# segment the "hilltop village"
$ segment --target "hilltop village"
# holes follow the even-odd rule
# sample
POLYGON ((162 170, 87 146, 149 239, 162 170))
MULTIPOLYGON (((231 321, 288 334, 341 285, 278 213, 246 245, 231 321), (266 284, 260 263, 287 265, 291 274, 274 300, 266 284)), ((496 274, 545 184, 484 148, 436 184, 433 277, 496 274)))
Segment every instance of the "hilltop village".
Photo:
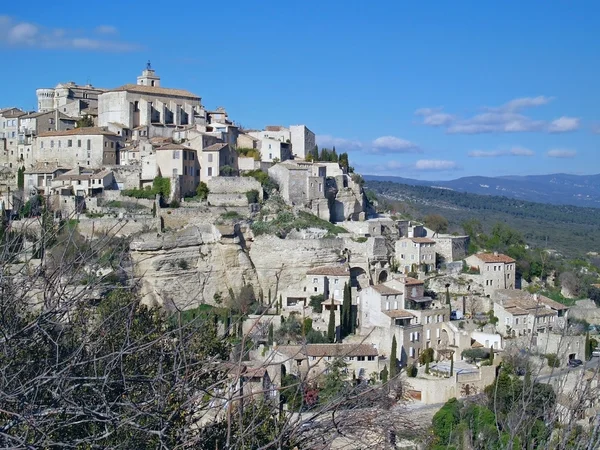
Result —
MULTIPOLYGON (((111 234, 127 243, 127 263, 118 268, 90 267, 108 279, 112 271, 139 290, 143 305, 192 314, 227 310, 235 312, 219 323, 221 333, 229 333, 230 320, 240 319, 239 334, 251 343, 244 363, 246 389, 271 399, 278 398, 290 376, 317 380, 338 359, 343 361, 345 378, 373 385, 398 375, 406 378, 407 396, 417 404, 437 404, 482 393, 495 380, 498 366, 506 356, 527 352, 538 356, 541 371, 587 359, 589 335, 569 325, 569 307, 522 288, 514 258, 492 251, 469 254, 469 236, 445 234, 400 216, 376 212, 376 205, 364 194, 362 177, 353 170, 347 154, 317 147, 315 134, 304 124, 245 129, 231 120, 225 108, 206 109, 200 97, 183 89, 166 87, 149 63, 135 82, 107 90, 70 82, 37 90, 38 110, 32 113, 15 108, 0 109, 1 200, 4 213, 13 230, 27 230, 29 235, 43 236, 45 226, 39 219, 42 209, 50 210, 54 221, 68 221, 86 241, 111 234)), ((556 399, 565 418, 574 415, 586 427, 598 413, 598 403, 591 400, 583 409, 571 410, 568 396, 556 399)), ((43 265, 34 248, 25 246, 29 266, 43 265)), ((106 291, 88 290, 85 295, 100 301, 106 291)), ((43 296, 32 285, 28 295, 43 296)), ((585 383, 598 383, 592 376, 585 383)))

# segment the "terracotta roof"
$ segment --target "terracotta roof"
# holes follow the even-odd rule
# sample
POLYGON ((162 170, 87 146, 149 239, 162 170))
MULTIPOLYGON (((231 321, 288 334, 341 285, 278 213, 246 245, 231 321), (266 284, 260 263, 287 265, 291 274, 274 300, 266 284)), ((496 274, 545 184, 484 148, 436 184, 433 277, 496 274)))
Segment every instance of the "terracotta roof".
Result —
POLYGON ((188 91, 184 90, 168 88, 153 86, 148 86, 133 84, 127 84, 114 89, 107 92, 123 91, 154 95, 167 96, 187 97, 195 99, 200 100, 200 97, 188 91))
POLYGON ((374 290, 383 295, 403 295, 403 292, 397 290, 387 286, 384 284, 380 284, 372 286, 374 290))
MULTIPOLYGON (((332 303, 332 299, 325 299, 320 303, 326 306, 327 305, 331 305, 332 303)), ((340 300, 335 300, 334 298, 333 303, 333 304, 338 306, 343 304, 344 303, 340 300)))
POLYGON ((347 265, 338 265, 336 266, 322 266, 311 269, 307 271, 307 275, 315 275, 336 276, 350 276, 350 272, 347 265))
POLYGON ((479 342, 475 340, 472 344, 471 347, 472 348, 482 348, 485 346, 479 342))
POLYGON ((496 293, 509 298, 504 300, 503 305, 505 308, 515 306, 525 309, 533 309, 543 307, 548 307, 554 310, 567 310, 570 308, 543 295, 537 294, 533 295, 526 291, 515 289, 505 289, 501 290, 497 290, 496 293))
POLYGON ((424 284, 424 281, 420 280, 410 277, 405 277, 403 281, 404 284, 408 286, 409 285, 420 285, 424 284))
POLYGON ((189 147, 179 144, 170 143, 170 144, 163 145, 155 149, 158 151, 163 150, 186 150, 195 151, 195 150, 189 147))
POLYGON ((434 244, 437 242, 433 240, 428 238, 420 237, 416 237, 418 238, 409 238, 412 242, 417 243, 425 243, 434 244))
POLYGON ((82 128, 76 128, 71 130, 57 131, 44 132, 37 135, 40 137, 62 136, 85 135, 99 135, 114 136, 118 136, 117 134, 109 131, 101 127, 84 127, 82 128))
POLYGON ((369 344, 308 344, 304 346, 297 345, 295 346, 279 346, 274 349, 294 359, 305 359, 305 357, 344 357, 367 356, 377 356, 378 352, 376 348, 369 344))
POLYGON ((67 171, 72 169, 63 166, 56 162, 46 162, 40 161, 35 163, 32 167, 26 169, 24 173, 28 174, 35 173, 53 173, 58 170, 63 170, 67 171))
POLYGON ((499 253, 480 253, 475 255, 479 259, 484 262, 489 263, 514 263, 515 261, 514 259, 506 255, 499 253))
POLYGON ((223 143, 218 143, 211 145, 203 149, 203 151, 219 151, 228 145, 229 144, 223 143))
POLYGON ((415 317, 414 315, 409 312, 405 310, 399 309, 395 310, 383 311, 384 313, 385 314, 392 318, 411 318, 415 317))
POLYGON ((78 167, 59 176, 54 179, 61 181, 78 180, 82 180, 99 179, 104 177, 111 173, 111 171, 106 169, 97 171, 81 168, 83 167, 78 167))

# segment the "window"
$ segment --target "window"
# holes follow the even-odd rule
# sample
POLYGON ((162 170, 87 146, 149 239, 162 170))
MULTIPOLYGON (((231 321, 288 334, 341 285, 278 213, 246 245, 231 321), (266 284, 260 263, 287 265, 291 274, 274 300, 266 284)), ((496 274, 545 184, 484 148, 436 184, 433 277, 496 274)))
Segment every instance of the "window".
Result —
POLYGON ((517 318, 515 318, 515 325, 518 325, 519 323, 519 319, 517 318))
POLYGON ((173 159, 180 159, 180 151, 174 151, 173 154, 173 159))
POLYGON ((409 354, 411 358, 413 358, 415 354, 415 351, 413 347, 410 347, 409 350, 409 354))
POLYGON ((184 150, 183 153, 183 159, 186 160, 188 159, 188 152, 184 150))
POLYGON ((394 303, 394 309, 397 310, 398 308, 398 303, 396 300, 394 303))
POLYGON ((408 247, 407 246, 407 243, 408 242, 404 241, 401 246, 404 248, 408 247))
POLYGON ((44 147, 44 141, 40 141, 40 148, 43 149, 44 147))
POLYGON ((187 175, 187 166, 184 166, 184 175, 187 175))
POLYGON ((89 138, 87 141, 87 150, 91 150, 91 141, 89 138))
POLYGON ((316 287, 314 287, 314 292, 318 292, 318 288, 316 287))
POLYGON ((61 148, 61 140, 58 140, 57 144, 58 148, 61 148))
POLYGON ((272 159, 272 153, 269 153, 269 159, 272 159))
POLYGON ((173 172, 173 176, 177 176, 178 174, 178 169, 176 168, 174 168, 172 174, 173 172))
POLYGON ((72 140, 67 140, 67 147, 72 147, 72 140))
POLYGON ((390 310, 390 303, 388 302, 386 302, 386 310, 390 310))
POLYGON ((415 259, 415 256, 416 255, 412 254, 410 259, 413 260, 415 259))
POLYGON ((339 280, 337 278, 334 280, 334 284, 336 284, 337 285, 339 280))
POLYGON ((427 329, 429 330, 426 330, 426 339, 428 339, 428 341, 431 337, 431 330, 427 329))
POLYGON ((81 140, 78 140, 77 143, 77 147, 79 147, 80 149, 81 145, 81 140))
POLYGON ((50 147, 53 148, 54 148, 54 140, 51 140, 50 143, 50 147))
POLYGON ((212 176, 212 167, 208 167, 207 170, 207 174, 208 176, 212 176))
POLYGON ((365 356, 357 356, 357 360, 360 361, 365 361, 365 356))
POLYGON ((374 361, 375 360, 375 356, 368 356, 368 360, 370 361, 374 361))
POLYGON ((191 160, 195 160, 195 156, 194 152, 189 152, 189 159, 191 160))
POLYGON ((315 284, 319 281, 318 280, 317 278, 313 278, 313 284, 315 284))
POLYGON ((111 142, 111 148, 114 148, 114 142, 111 142))
POLYGON ((208 162, 213 162, 213 154, 209 153, 208 156, 208 162))

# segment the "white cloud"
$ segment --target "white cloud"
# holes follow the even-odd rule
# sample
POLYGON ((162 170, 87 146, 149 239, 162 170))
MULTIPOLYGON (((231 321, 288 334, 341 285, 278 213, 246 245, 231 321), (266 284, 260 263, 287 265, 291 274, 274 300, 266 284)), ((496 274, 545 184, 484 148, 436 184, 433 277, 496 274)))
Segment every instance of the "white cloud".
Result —
POLYGON ((514 99, 498 107, 484 107, 484 112, 465 118, 443 112, 443 108, 423 108, 416 110, 415 114, 422 117, 422 124, 435 127, 444 127, 447 134, 472 134, 495 133, 536 132, 546 132, 557 133, 571 131, 579 127, 579 118, 561 117, 551 122, 536 120, 519 112, 524 109, 546 105, 554 99, 551 97, 539 96, 537 97, 527 97, 514 99))
POLYGON ((403 139, 393 136, 383 136, 375 139, 371 144, 375 152, 390 153, 401 153, 416 152, 420 151, 419 147, 415 144, 407 140, 403 139))
POLYGON ((455 170, 459 168, 456 162, 447 160, 418 160, 413 167, 417 170, 426 171, 438 171, 455 170))
POLYGON ((577 154, 578 153, 574 150, 564 149, 552 149, 547 152, 547 156, 549 157, 556 158, 574 158, 577 154))
POLYGON ((536 153, 529 149, 521 147, 514 147, 507 150, 490 150, 492 151, 478 150, 472 151, 468 153, 468 156, 474 158, 488 158, 506 156, 532 156, 536 153))
POLYGON ((95 28, 96 33, 103 34, 115 35, 119 33, 116 27, 109 25, 101 25, 95 28))
MULTIPOLYGON (((9 47, 23 47, 47 49, 85 50, 94 51, 123 52, 138 50, 138 45, 111 39, 97 39, 89 37, 90 31, 84 32, 74 29, 70 30, 59 28, 49 28, 36 24, 23 21, 18 21, 9 16, 0 16, 0 46, 9 47)), ((94 32, 104 34, 117 34, 117 28, 104 25, 97 27, 94 32)))
POLYGON ((336 147, 336 151, 362 151, 366 153, 417 153, 421 151, 417 144, 404 139, 393 136, 382 136, 377 138, 371 142, 366 142, 355 139, 349 139, 331 136, 332 135, 316 135, 317 146, 329 148, 336 147))
POLYGON ((361 141, 354 139, 350 139, 340 138, 329 135, 316 135, 316 141, 317 145, 321 147, 331 148, 335 146, 337 151, 341 150, 344 151, 349 151, 358 150, 362 149, 363 145, 361 141))
POLYGON ((548 131, 552 133, 559 133, 573 131, 578 129, 580 125, 580 119, 578 118, 562 116, 562 117, 552 121, 548 127, 548 131))

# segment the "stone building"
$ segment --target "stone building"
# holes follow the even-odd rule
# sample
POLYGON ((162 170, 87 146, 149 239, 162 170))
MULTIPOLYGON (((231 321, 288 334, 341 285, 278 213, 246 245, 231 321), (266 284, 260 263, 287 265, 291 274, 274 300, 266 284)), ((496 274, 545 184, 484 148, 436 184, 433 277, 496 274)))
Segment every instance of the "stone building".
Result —
POLYGON ((307 271, 306 291, 309 296, 319 295, 323 295, 325 301, 332 298, 335 300, 343 301, 344 287, 346 283, 350 284, 351 280, 349 267, 346 265, 338 265, 334 266, 323 266, 314 268, 307 271))
POLYGON ((23 111, 17 108, 8 108, 0 111, 0 149, 2 152, 2 164, 10 168, 16 168, 16 159, 18 159, 18 138, 19 118, 25 114, 23 111))
POLYGON ((184 90, 161 87, 160 80, 153 69, 147 67, 137 79, 137 84, 127 84, 117 88, 109 90, 101 94, 98 99, 98 126, 106 126, 110 123, 116 123, 121 124, 131 130, 141 127, 155 127, 168 129, 170 133, 179 127, 201 123, 205 123, 205 113, 199 96, 184 90))
POLYGON ((50 180, 51 186, 50 193, 64 196, 93 197, 100 195, 107 189, 113 189, 115 185, 114 175, 112 171, 104 169, 95 169, 78 167, 69 171, 62 173, 50 180))
POLYGON ((468 266, 479 270, 479 275, 472 275, 478 278, 480 283, 484 288, 485 295, 491 295, 497 289, 514 289, 516 285, 515 279, 516 275, 516 261, 508 256, 496 252, 492 253, 479 253, 468 257, 464 260, 468 266))
POLYGON ((423 350, 427 348, 433 348, 437 350, 447 347, 447 339, 442 339, 443 323, 449 320, 450 309, 438 301, 424 295, 424 282, 410 277, 403 277, 367 287, 360 292, 359 311, 360 335, 369 335, 373 342, 379 342, 379 351, 385 354, 391 352, 392 339, 395 335, 398 347, 397 356, 402 365, 410 364, 418 358, 423 350))
POLYGON ((70 167, 61 165, 57 162, 36 162, 34 165, 26 169, 24 173, 24 189, 25 199, 35 195, 46 195, 50 193, 50 189, 52 185, 52 180, 61 175, 69 171, 70 167))
POLYGON ((275 160, 281 161, 285 161, 291 159, 291 145, 288 143, 273 139, 269 138, 261 138, 260 143, 259 149, 261 150, 261 161, 266 162, 272 162, 275 160))
POLYGON ((229 174, 231 175, 237 172, 237 154, 227 143, 217 143, 207 147, 202 150, 201 168, 200 181, 206 182, 212 178, 220 176, 224 167, 228 166, 233 173, 229 174))
POLYGON ((123 138, 103 128, 97 127, 90 127, 61 131, 43 132, 38 135, 33 146, 33 160, 40 162, 56 162, 65 166, 74 167, 78 165, 95 168, 99 168, 105 165, 113 165, 118 163, 117 155, 123 138))
POLYGON ((411 238, 402 238, 395 242, 395 257, 401 271, 405 273, 414 272, 429 272, 435 269, 436 263, 436 254, 435 247, 436 243, 433 239, 418 237, 411 238))
POLYGON ((85 85, 78 85, 72 82, 58 84, 55 88, 43 88, 35 90, 38 102, 38 112, 46 112, 56 110, 72 117, 81 117, 87 115, 96 116, 98 107, 98 98, 105 90, 93 86, 89 84, 85 85))
POLYGON ((314 133, 304 125, 290 125, 290 138, 292 146, 292 152, 295 158, 301 159, 305 159, 307 154, 315 148, 316 144, 316 137, 314 133))
POLYGON ((542 295, 529 293, 525 291, 510 289, 502 289, 494 292, 493 301, 494 314, 498 319, 497 328, 503 335, 512 337, 525 336, 538 333, 545 333, 551 331, 562 331, 566 324, 566 318, 568 307, 542 295))
POLYGON ((42 133, 56 131, 66 131, 76 128, 76 120, 56 110, 52 110, 47 112, 27 113, 19 117, 18 143, 16 157, 26 167, 32 166, 36 161, 33 154, 34 146, 34 142, 37 136, 42 133))
POLYGON ((172 179, 171 188, 172 192, 177 199, 188 195, 194 195, 200 180, 200 164, 196 150, 180 144, 167 144, 162 146, 155 148, 156 156, 156 163, 161 176, 172 179))

